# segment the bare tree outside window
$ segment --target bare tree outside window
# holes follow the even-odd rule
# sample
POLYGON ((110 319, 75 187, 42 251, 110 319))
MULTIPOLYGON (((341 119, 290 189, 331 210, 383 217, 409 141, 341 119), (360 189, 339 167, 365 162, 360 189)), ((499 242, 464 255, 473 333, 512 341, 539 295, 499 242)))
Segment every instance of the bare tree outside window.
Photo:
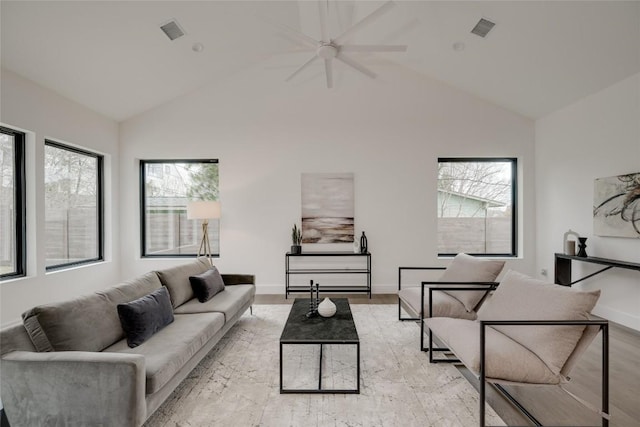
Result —
POLYGON ((45 145, 45 220, 46 242, 46 268, 66 266, 102 259, 101 218, 101 179, 102 157, 95 154, 47 141, 45 145))
POLYGON ((474 254, 515 256, 516 239, 515 232, 515 210, 514 205, 516 185, 516 159, 475 159, 449 158, 438 160, 438 189, 437 206, 438 228, 438 253, 443 256, 462 252, 474 254))
MULTIPOLYGON (((217 159, 207 160, 141 160, 142 182, 142 255, 147 257, 166 256, 196 256, 202 237, 201 221, 187 219, 186 209, 188 201, 207 200, 219 200, 219 176, 217 159)), ((208 225, 208 230, 212 254, 219 255, 219 219, 210 219, 208 225)))

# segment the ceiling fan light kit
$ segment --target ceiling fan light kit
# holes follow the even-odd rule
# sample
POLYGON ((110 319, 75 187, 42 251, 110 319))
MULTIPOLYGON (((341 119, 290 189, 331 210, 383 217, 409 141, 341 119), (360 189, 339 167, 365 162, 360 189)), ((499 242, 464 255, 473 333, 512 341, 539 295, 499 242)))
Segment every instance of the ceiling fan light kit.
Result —
POLYGON ((404 52, 408 49, 406 45, 369 45, 345 44, 355 33, 371 23, 395 5, 390 0, 350 27, 337 37, 333 39, 329 38, 326 21, 328 13, 328 1, 318 1, 321 33, 321 40, 317 40, 305 34, 288 27, 283 27, 294 36, 299 43, 314 50, 313 56, 287 77, 285 81, 289 81, 318 59, 324 60, 325 68, 326 84, 329 89, 333 87, 333 59, 337 59, 357 71, 371 78, 375 78, 376 74, 349 56, 344 52, 364 52, 368 53, 385 52, 404 52))

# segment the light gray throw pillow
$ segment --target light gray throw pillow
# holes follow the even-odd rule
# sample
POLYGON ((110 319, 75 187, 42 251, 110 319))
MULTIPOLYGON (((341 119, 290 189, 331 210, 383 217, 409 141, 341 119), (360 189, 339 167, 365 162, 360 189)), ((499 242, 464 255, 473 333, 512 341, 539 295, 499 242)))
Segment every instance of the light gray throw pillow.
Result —
MULTIPOLYGON (((490 300, 485 303, 478 312, 478 320, 587 320, 600 295, 600 290, 590 291, 581 291, 567 287, 544 282, 514 271, 508 271, 490 300)), ((495 326, 494 328, 527 348, 538 356, 555 374, 559 373, 582 335, 585 326, 495 326)))
MULTIPOLYGON (((453 282, 465 284, 463 282, 494 282, 502 270, 505 262, 501 260, 494 260, 478 258, 462 253, 456 255, 439 280, 445 282, 453 282)), ((473 311, 478 304, 487 293, 484 289, 483 291, 444 291, 461 302, 464 305, 467 312, 473 311)))

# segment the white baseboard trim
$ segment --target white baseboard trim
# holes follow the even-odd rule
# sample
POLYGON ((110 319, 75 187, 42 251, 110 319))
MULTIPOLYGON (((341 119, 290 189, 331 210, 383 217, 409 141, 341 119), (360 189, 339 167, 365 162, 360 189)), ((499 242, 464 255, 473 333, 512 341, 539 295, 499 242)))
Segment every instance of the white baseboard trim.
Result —
POLYGON ((261 285, 256 285, 256 294, 274 295, 281 294, 283 295, 285 291, 285 286, 283 285, 265 285, 259 284, 261 285))
MULTIPOLYGON (((256 287, 256 294, 275 295, 280 294, 284 295, 285 289, 285 285, 275 285, 257 284, 256 287)), ((397 294, 397 285, 372 285, 372 294, 397 294)))
POLYGON ((593 309, 593 314, 616 323, 638 331, 640 331, 640 317, 631 315, 631 314, 614 309, 607 306, 598 305, 593 309))

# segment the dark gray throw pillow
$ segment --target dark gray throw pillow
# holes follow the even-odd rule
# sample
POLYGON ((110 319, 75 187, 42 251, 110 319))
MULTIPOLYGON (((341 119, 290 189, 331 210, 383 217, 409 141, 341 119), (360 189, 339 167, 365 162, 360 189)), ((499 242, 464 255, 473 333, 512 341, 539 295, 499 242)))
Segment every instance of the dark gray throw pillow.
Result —
POLYGON ((167 288, 163 287, 151 293, 133 301, 117 305, 117 309, 121 324, 126 336, 128 346, 132 348, 138 346, 167 325, 173 322, 174 318, 171 302, 167 288))
POLYGON ((202 303, 206 302, 218 293, 224 290, 225 286, 224 282, 217 268, 212 266, 212 269, 198 275, 188 277, 189 278, 192 289, 197 299, 202 303))

